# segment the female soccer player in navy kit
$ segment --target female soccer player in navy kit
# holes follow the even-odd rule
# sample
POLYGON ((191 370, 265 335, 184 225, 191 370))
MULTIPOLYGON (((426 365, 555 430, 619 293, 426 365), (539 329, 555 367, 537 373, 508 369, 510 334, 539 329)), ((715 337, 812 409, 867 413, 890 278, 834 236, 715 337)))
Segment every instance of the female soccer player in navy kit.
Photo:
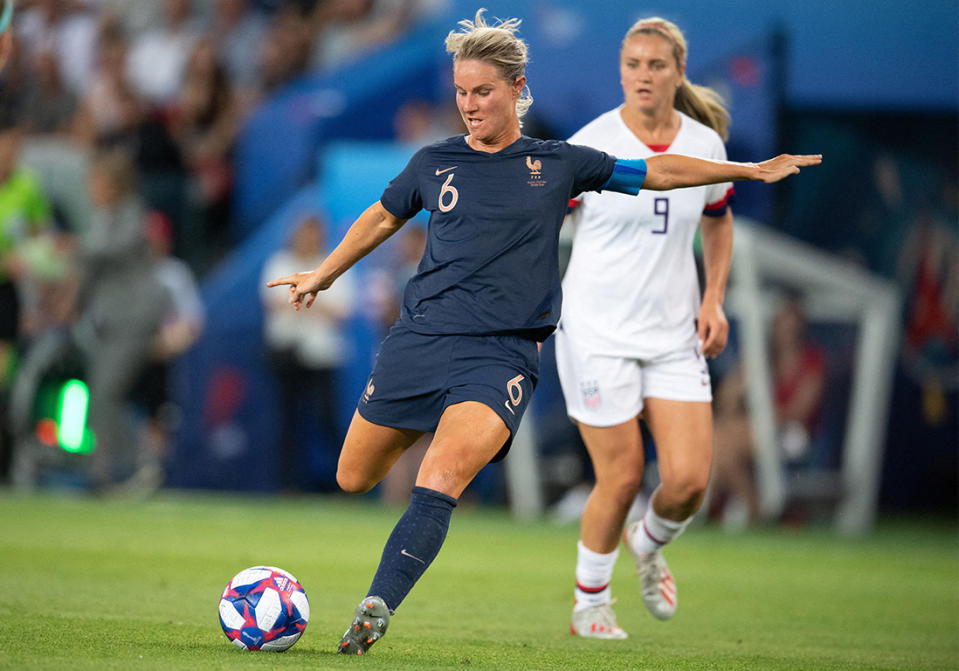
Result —
POLYGON ((273 280, 268 286, 289 285, 289 299, 294 308, 309 307, 319 292, 397 230, 422 208, 431 212, 427 246, 417 274, 407 283, 401 317, 384 341, 342 447, 336 478, 345 491, 363 493, 383 479, 401 453, 426 431, 435 433, 419 470, 409 506, 389 537, 372 584, 338 646, 341 653, 362 654, 385 633, 390 616, 438 553, 458 497, 483 466, 505 455, 537 381, 539 343, 556 327, 562 298, 558 270, 558 235, 570 197, 584 191, 607 189, 636 194, 640 188, 667 189, 743 179, 776 181, 821 161, 818 156, 781 156, 759 164, 736 164, 669 155, 642 161, 619 160, 603 152, 562 142, 531 139, 520 134, 520 119, 531 103, 524 76, 528 48, 515 34, 521 21, 510 19, 488 26, 479 10, 474 21, 461 21, 462 31, 449 33, 445 47, 452 53, 456 103, 469 132, 418 150, 402 173, 389 184, 380 200, 358 217, 341 242, 317 269, 273 280))
MULTIPOLYGON (((564 280, 563 320, 556 337, 557 364, 569 414, 576 422, 593 463, 596 480, 582 516, 571 632, 590 638, 626 638, 611 609, 610 582, 625 521, 642 479, 645 455, 638 417, 642 413, 656 443, 661 481, 642 520, 627 527, 624 541, 637 566, 643 602, 657 619, 669 619, 677 608, 677 589, 660 549, 681 533, 701 502, 709 476, 712 450, 711 387, 705 356, 717 356, 726 344, 728 326, 722 307, 732 253, 733 225, 728 203, 732 185, 722 183, 626 198, 614 193, 583 193, 571 217, 576 226, 572 255, 564 280), (698 228, 702 233, 706 282, 701 298, 691 243, 698 228)), ((713 91, 693 85, 685 78, 686 42, 678 27, 662 18, 638 20, 625 35, 620 52, 620 75, 625 103, 597 117, 570 138, 570 142, 647 159, 666 151, 724 161, 728 115, 713 91)))

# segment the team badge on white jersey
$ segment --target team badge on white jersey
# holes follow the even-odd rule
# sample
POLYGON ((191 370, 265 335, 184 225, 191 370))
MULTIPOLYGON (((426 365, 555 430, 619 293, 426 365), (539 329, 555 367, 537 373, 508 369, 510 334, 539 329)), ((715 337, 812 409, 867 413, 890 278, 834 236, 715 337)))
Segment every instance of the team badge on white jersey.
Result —
POLYGON ((598 409, 602 403, 602 399, 600 393, 598 381, 594 380, 580 382, 580 386, 583 397, 584 405, 590 409, 598 409))

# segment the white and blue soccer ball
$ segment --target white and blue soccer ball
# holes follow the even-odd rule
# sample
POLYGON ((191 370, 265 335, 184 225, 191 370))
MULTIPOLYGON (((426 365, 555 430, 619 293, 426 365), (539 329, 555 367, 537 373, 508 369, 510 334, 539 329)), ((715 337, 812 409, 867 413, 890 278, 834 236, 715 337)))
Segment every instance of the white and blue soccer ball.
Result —
POLYGON ((291 647, 300 637, 307 625, 309 618, 309 603, 304 589, 293 575, 280 568, 268 566, 256 566, 241 571, 226 585, 219 602, 219 620, 224 633, 233 644, 242 649, 281 652, 291 647))

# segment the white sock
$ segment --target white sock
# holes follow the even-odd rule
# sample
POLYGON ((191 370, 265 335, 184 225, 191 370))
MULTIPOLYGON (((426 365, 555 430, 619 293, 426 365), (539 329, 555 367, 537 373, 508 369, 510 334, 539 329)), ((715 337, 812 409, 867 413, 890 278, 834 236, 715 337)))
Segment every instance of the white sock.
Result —
POLYGON ((606 554, 597 553, 587 548, 581 541, 577 541, 578 552, 576 572, 575 605, 573 609, 577 611, 587 608, 610 603, 611 597, 610 583, 615 563, 619 553, 618 546, 613 552, 606 554))
POLYGON ((661 548, 681 534, 689 523, 692 517, 682 521, 675 521, 664 518, 655 513, 651 504, 640 523, 639 531, 632 536, 632 550, 638 554, 646 554, 651 553, 661 548))

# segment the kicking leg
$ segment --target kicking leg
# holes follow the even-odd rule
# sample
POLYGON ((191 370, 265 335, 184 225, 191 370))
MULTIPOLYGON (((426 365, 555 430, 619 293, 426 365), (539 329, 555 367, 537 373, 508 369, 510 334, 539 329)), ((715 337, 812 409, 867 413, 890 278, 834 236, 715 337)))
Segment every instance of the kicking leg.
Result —
MULTIPOLYGON (((438 554, 447 534, 452 509, 456 506, 458 497, 475 476, 496 454, 509 437, 509 430, 498 415, 484 404, 468 401, 450 406, 444 411, 434 437, 421 466, 408 508, 395 527, 387 542, 367 597, 358 606, 354 620, 340 641, 339 652, 347 654, 364 654, 385 632, 392 614, 438 554)), ((386 454, 392 456, 394 452, 387 450, 386 454)))

